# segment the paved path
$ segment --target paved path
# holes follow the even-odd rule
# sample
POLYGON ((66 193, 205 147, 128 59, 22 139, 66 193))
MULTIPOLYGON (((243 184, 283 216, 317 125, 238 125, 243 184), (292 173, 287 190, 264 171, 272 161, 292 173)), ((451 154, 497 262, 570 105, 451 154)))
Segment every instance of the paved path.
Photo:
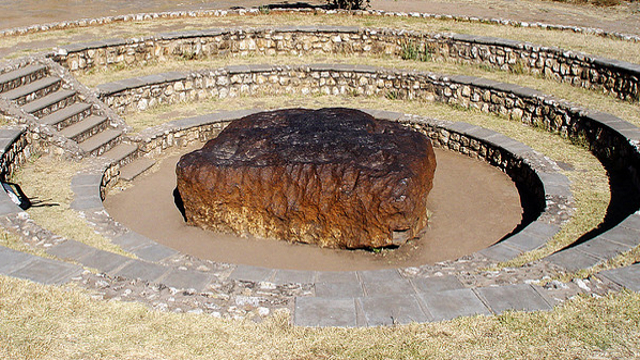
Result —
MULTIPOLYGON (((334 273, 278 270, 237 265, 229 275, 229 279, 278 285, 301 283, 314 285, 314 296, 297 297, 295 303, 294 324, 306 326, 350 326, 385 325, 444 320, 474 314, 499 314, 507 310, 550 310, 556 301, 546 297, 539 287, 527 284, 506 284, 498 286, 465 287, 456 276, 411 277, 398 270, 383 270, 334 273)), ((97 269, 110 275, 133 279, 137 278, 178 288, 191 288, 202 291, 217 279, 206 272, 179 269, 166 265, 161 262, 176 255, 176 251, 130 231, 125 230, 113 237, 113 242, 138 258, 129 257, 97 249, 70 239, 63 239, 47 248, 46 253, 60 260, 53 260, 0 247, 0 274, 28 279, 46 284, 60 284, 68 282, 81 274, 84 267, 97 269)), ((572 270, 583 269, 635 247, 640 243, 640 213, 631 215, 619 225, 597 237, 549 257, 548 261, 572 270)), ((521 253, 541 246, 559 230, 556 226, 536 222, 518 234, 478 254, 499 261, 509 259, 521 253)), ((41 108, 33 104, 66 90, 58 84, 67 74, 60 77, 32 76, 36 86, 28 82, 2 93, 12 108, 31 109, 27 113, 37 113, 41 108)), ((103 212, 100 188, 106 167, 76 175, 71 184, 75 197, 71 207, 86 214, 103 212)), ((600 276, 632 290, 640 291, 640 264, 603 272, 600 276)), ((476 135, 483 134, 507 148, 525 153, 532 150, 505 138, 476 127, 456 123, 454 129, 476 135)), ((11 200, 6 192, 0 191, 0 216, 18 220, 26 215, 11 200)), ((2 128, 0 132, 0 143, 3 154, 9 152, 13 143, 24 132, 24 128, 2 128)), ((567 193, 568 183, 556 176, 545 176, 549 182, 545 188, 567 193)), ((38 121, 78 102, 74 100, 61 107, 54 107, 30 120, 38 121)), ((88 140, 107 130, 101 128, 95 132, 89 131, 88 140)), ((85 151, 95 156, 105 154, 107 150, 96 153, 85 151)), ((56 103, 48 102, 42 106, 51 106, 56 103)))
MULTIPOLYGON (((447 320, 460 316, 480 314, 499 314, 507 310, 550 310, 556 301, 547 297, 540 287, 527 284, 512 284, 484 287, 465 287, 456 276, 443 276, 423 278, 408 277, 398 270, 359 271, 353 272, 324 272, 279 270, 240 265, 234 267, 229 279, 283 285, 294 283, 313 284, 315 295, 295 298, 293 323, 302 326, 371 326, 447 320)), ((0 247, 0 273, 48 284, 65 283, 82 273, 82 266, 99 270, 109 275, 160 283, 173 287, 204 291, 217 280, 214 275, 192 270, 180 270, 157 263, 178 254, 175 250, 168 248, 133 232, 128 231, 113 237, 113 242, 134 255, 137 259, 97 249, 73 240, 66 240, 47 249, 48 254, 62 260, 71 261, 83 266, 39 257, 0 247)), ((486 256, 503 260, 514 256, 525 250, 541 246, 558 231, 557 227, 538 223, 504 242, 483 251, 486 256)), ((82 172, 73 178, 71 188, 76 196, 70 207, 77 211, 103 213, 104 209, 100 195, 103 169, 99 167, 93 172, 82 172)), ((602 273, 603 277, 631 289, 638 289, 638 265, 602 273)), ((21 216, 21 209, 14 205, 5 193, 0 192, 0 209, 3 216, 21 216)), ((0 130, 0 138, 7 147, 24 130, 18 129, 0 130)), ((618 229, 628 235, 640 222, 638 216, 631 216, 618 229)), ((578 256, 563 257, 564 265, 580 268, 586 266, 578 256)), ((209 117, 198 117, 198 122, 207 123, 214 119, 225 118, 225 114, 214 114, 209 117)), ((601 247, 586 248, 596 260, 601 247)), ((513 141, 505 138, 505 143, 514 148, 513 141)), ((196 120, 180 120, 195 126, 196 120)), ((457 129, 473 130, 468 127, 456 125, 457 129)), ((490 137, 495 135, 485 130, 483 134, 490 137)), ((400 115, 386 112, 387 117, 400 115)), ((613 239, 627 239, 624 235, 613 239)), ((527 154, 531 149, 522 149, 527 154)))
POLYGON ((69 282, 72 278, 81 274, 84 269, 80 266, 40 257, 17 251, 4 247, 0 247, 0 274, 30 280, 44 284, 63 284, 69 282))

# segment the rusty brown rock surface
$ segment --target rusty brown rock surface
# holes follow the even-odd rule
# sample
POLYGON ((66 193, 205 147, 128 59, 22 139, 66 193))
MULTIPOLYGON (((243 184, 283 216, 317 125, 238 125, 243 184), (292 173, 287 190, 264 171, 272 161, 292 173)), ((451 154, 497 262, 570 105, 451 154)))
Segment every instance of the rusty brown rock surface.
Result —
POLYGON ((376 119, 358 110, 338 108, 316 110, 290 109, 254 114, 235 121, 202 148, 182 156, 176 168, 179 194, 184 204, 187 223, 210 230, 314 244, 332 248, 372 248, 399 245, 416 236, 427 224, 427 196, 432 187, 436 161, 431 143, 428 138, 399 124, 376 119))

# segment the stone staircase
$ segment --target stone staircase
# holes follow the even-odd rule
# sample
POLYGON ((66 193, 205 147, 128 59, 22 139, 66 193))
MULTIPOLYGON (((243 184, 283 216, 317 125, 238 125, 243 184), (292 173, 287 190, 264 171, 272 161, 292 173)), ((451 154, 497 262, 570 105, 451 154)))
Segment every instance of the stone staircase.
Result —
POLYGON ((81 94, 73 83, 67 82, 59 76, 46 64, 34 63, 14 70, 0 74, 0 97, 11 102, 28 114, 33 115, 40 124, 52 127, 62 136, 77 143, 86 156, 100 156, 108 160, 111 164, 119 166, 121 180, 131 180, 152 166, 155 161, 148 159, 141 159, 135 162, 139 154, 138 146, 124 141, 124 130, 120 127, 111 124, 110 120, 98 106, 81 94))

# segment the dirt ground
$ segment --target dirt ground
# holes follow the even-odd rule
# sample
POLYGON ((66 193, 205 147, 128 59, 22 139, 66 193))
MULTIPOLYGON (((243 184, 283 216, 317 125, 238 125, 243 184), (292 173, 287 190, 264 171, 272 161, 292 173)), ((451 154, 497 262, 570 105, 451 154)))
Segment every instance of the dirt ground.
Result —
POLYGON ((496 242, 515 228, 522 221, 519 195, 511 179, 497 169, 485 163, 450 151, 436 150, 438 165, 434 182, 434 187, 429 196, 428 207, 433 213, 429 227, 422 238, 410 242, 395 250, 386 250, 378 254, 367 251, 357 251, 322 249, 309 245, 293 244, 273 239, 244 238, 205 231, 195 227, 186 225, 174 202, 173 191, 176 186, 175 166, 180 156, 174 154, 163 161, 156 171, 136 179, 133 186, 119 193, 108 196, 105 201, 105 207, 112 217, 129 228, 158 242, 202 259, 283 269, 339 271, 376 269, 403 266, 416 266, 449 259, 455 259, 482 249, 496 242))
MULTIPOLYGON (((624 2, 620 5, 606 8, 589 5, 580 5, 538 0, 371 0, 371 9, 390 11, 411 12, 476 16, 486 18, 498 18, 530 22, 541 22, 549 24, 558 24, 600 28, 606 31, 640 35, 640 2, 624 2)), ((135 13, 192 10, 227 9, 241 7, 248 8, 263 5, 283 4, 288 5, 298 3, 295 1, 243 0, 224 0, 218 1, 196 0, 139 0, 135 1, 121 0, 100 1, 96 0, 52 0, 48 1, 32 0, 0 0, 0 29, 104 16, 135 13)), ((320 5, 327 3, 320 0, 309 0, 303 4, 320 5)))

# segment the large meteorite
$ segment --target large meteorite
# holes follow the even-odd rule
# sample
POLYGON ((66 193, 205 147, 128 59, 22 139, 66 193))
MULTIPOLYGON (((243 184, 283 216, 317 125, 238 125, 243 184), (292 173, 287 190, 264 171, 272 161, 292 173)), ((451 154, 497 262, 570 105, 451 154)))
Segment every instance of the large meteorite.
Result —
POLYGON ((431 189, 436 163, 435 156, 429 139, 396 123, 376 119, 361 111, 338 108, 316 110, 292 109, 258 113, 234 121, 201 149, 182 156, 177 166, 178 190, 184 204, 185 215, 188 223, 211 230, 315 244, 332 248, 372 248, 399 245, 416 236, 427 224, 427 195, 431 189))

